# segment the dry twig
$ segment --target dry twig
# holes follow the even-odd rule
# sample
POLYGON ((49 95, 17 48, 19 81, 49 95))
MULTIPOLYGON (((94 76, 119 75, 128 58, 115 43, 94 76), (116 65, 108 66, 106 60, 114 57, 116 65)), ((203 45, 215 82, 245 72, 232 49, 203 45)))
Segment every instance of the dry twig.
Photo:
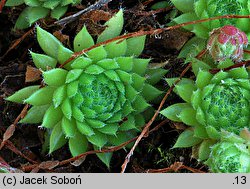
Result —
POLYGON ((85 9, 78 12, 74 14, 57 21, 54 23, 62 26, 66 26, 65 25, 74 21, 80 16, 85 13, 86 13, 90 11, 96 10, 112 1, 113 0, 100 0, 95 3, 96 4, 91 5, 85 9))

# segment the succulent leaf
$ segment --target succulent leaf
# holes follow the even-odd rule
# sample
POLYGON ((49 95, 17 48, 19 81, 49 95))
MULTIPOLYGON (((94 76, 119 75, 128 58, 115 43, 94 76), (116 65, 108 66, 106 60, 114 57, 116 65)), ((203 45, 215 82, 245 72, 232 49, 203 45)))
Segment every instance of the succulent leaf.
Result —
POLYGON ((181 133, 176 142, 174 146, 172 147, 175 148, 182 148, 189 147, 199 144, 202 140, 200 138, 194 137, 194 135, 193 131, 187 129, 186 131, 185 129, 185 131, 181 133))
POLYGON ((27 6, 22 12, 19 16, 16 22, 15 27, 17 29, 24 29, 29 27, 38 20, 46 17, 50 14, 52 18, 58 19, 63 16, 66 12, 69 4, 73 4, 72 5, 81 3, 79 2, 81 1, 56 0, 51 1, 39 0, 7 0, 5 6, 17 6, 22 4, 26 4, 27 6))
POLYGON ((32 59, 35 65, 38 69, 43 69, 41 70, 45 71, 49 68, 55 68, 57 63, 57 60, 49 56, 42 54, 35 53, 30 51, 30 53, 32 57, 32 59))
POLYGON ((242 143, 226 142, 223 141, 218 143, 213 146, 212 147, 210 155, 206 163, 209 167, 212 172, 219 173, 250 173, 250 153, 246 144, 242 143))
POLYGON ((65 145, 67 142, 67 141, 63 133, 61 125, 61 122, 58 122, 54 127, 51 132, 50 137, 49 151, 50 155, 51 153, 65 145))
POLYGON ((90 47, 94 45, 94 41, 92 37, 88 32, 86 26, 84 26, 80 32, 75 36, 74 41, 74 51, 77 52, 81 51, 82 50, 90 47))
MULTIPOLYGON (((145 36, 140 39, 136 39, 133 43, 142 41, 142 44, 137 44, 141 51, 135 50, 134 54, 130 48, 132 56, 126 54, 128 41, 125 39, 121 42, 108 44, 94 48, 70 62, 63 68, 55 68, 56 62, 63 64, 74 52, 63 46, 59 40, 41 28, 37 26, 37 36, 39 44, 43 50, 47 55, 31 53, 38 67, 43 69, 43 79, 45 84, 43 88, 36 87, 34 91, 26 91, 14 96, 6 99, 19 102, 23 101, 34 106, 28 113, 27 118, 22 120, 22 123, 30 122, 34 122, 36 109, 40 111, 36 115, 42 123, 41 125, 49 130, 50 145, 49 154, 58 149, 68 142, 69 148, 72 156, 76 156, 86 151, 88 146, 95 149, 99 149, 124 142, 134 137, 138 131, 145 123, 144 113, 150 106, 150 101, 159 96, 162 92, 146 81, 155 83, 160 80, 160 76, 157 76, 157 70, 162 74, 167 73, 162 69, 154 69, 152 73, 152 79, 150 79, 151 75, 146 75, 148 69, 149 59, 140 59, 136 57, 140 54, 144 46, 145 36), (47 59, 49 63, 46 64, 47 59)), ((93 39, 89 34, 85 26, 74 39, 74 51, 80 51, 94 45, 93 39)), ((115 19, 121 20, 123 25, 122 11, 120 11, 115 18, 108 21, 106 30, 100 36, 99 41, 109 39, 120 34, 122 27, 118 31, 114 26, 115 19)), ((99 159, 109 167, 112 153, 98 154, 99 159)), ((129 44, 132 44, 132 37, 129 44)))
POLYGON ((6 99, 6 100, 19 103, 23 103, 25 99, 26 100, 31 95, 38 90, 40 86, 38 85, 34 86, 30 86, 22 89, 16 92, 12 95, 7 98, 6 99))
POLYGON ((146 37, 146 35, 142 36, 136 37, 134 37, 127 40, 127 45, 126 56, 139 56, 142 52, 144 48, 146 37))
POLYGON ((104 25, 108 27, 98 36, 97 43, 99 43, 115 37, 119 36, 122 30, 124 22, 123 14, 123 10, 121 8, 118 13, 117 13, 109 20, 104 25))

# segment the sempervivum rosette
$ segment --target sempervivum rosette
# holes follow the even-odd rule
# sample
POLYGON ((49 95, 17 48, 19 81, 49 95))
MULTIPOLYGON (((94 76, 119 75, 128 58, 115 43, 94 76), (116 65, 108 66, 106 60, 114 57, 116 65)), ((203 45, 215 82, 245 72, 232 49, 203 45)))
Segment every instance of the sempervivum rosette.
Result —
MULTIPOLYGON (((244 128, 250 128, 250 88, 249 73, 245 67, 235 68, 228 71, 220 71, 213 75, 207 70, 203 69, 197 69, 193 65, 193 69, 197 77, 195 82, 190 79, 184 79, 175 86, 175 91, 186 103, 178 103, 170 106, 163 110, 161 113, 168 118, 174 121, 181 122, 191 126, 180 135, 176 143, 175 147, 190 147, 199 144, 200 146, 198 157, 199 159, 203 160, 208 157, 209 147, 221 138, 221 131, 225 131, 237 134, 244 128)), ((170 86, 177 79, 166 79, 170 86)))
MULTIPOLYGON (((100 149, 105 146, 118 145, 132 138, 145 122, 143 112, 151 106, 147 103, 163 93, 151 85, 158 81, 165 71, 160 69, 148 71, 147 66, 150 59, 144 59, 136 58, 142 51, 144 47, 145 36, 130 39, 111 43, 107 45, 97 47, 89 51, 83 56, 78 57, 63 68, 55 68, 55 64, 65 62, 74 52, 64 47, 55 37, 39 27, 37 27, 37 38, 40 46, 47 55, 31 53, 34 62, 37 67, 43 69, 43 77, 45 86, 39 89, 39 86, 32 86, 22 89, 11 96, 7 100, 18 102, 24 102, 33 105, 21 122, 24 123, 37 123, 42 122, 41 126, 49 129, 50 133, 50 153, 61 147, 68 141, 70 151, 73 156, 79 155, 87 150, 89 142, 96 149, 100 149), (150 73, 155 76, 150 78, 150 73), (53 68, 47 70, 46 67, 53 68), (154 75, 157 71, 158 75, 154 75)), ((107 27, 102 34, 98 37, 97 41, 101 42, 119 35, 123 27, 123 14, 121 10, 117 14, 106 23, 107 27)), ((74 42, 74 50, 79 51, 94 45, 94 41, 88 32, 85 27, 76 35, 74 42)), ((108 166, 112 154, 108 153, 97 155, 108 166)))
MULTIPOLYGON (((250 142, 249 138, 247 139, 244 139, 238 136, 228 133, 222 133, 225 135, 225 139, 224 137, 221 142, 219 142, 211 147, 211 152, 208 159, 205 163, 206 164, 207 164, 211 172, 218 173, 250 173, 250 151, 249 146, 250 148, 250 142)), ((241 132, 244 133, 248 133, 248 137, 249 137, 249 132, 250 131, 245 130, 241 132)))
POLYGON ((235 27, 230 25, 227 25, 220 28, 215 29, 210 33, 210 37, 208 41, 207 48, 208 49, 210 54, 216 62, 217 61, 222 61, 228 58, 230 58, 234 60, 235 61, 241 61, 243 57, 243 47, 247 46, 248 45, 248 41, 247 37, 245 33, 240 31, 239 29, 235 27))
POLYGON ((18 6, 22 4, 26 4, 28 7, 25 8, 19 16, 16 22, 15 27, 15 28, 20 29, 24 29, 30 27, 33 23, 42 18, 44 18, 50 14, 52 18, 58 19, 63 16, 66 12, 69 4, 74 5, 78 4, 82 1, 80 0, 33 0, 7 0, 5 6, 18 6))
MULTIPOLYGON (((238 1, 230 0, 171 0, 177 9, 184 13, 172 20, 178 24, 197 20, 206 19, 213 17, 225 15, 250 15, 250 0, 242 0, 238 1)), ((248 27, 250 23, 250 19, 246 18, 237 18, 233 19, 223 19, 211 20, 197 24, 192 24, 183 27, 190 31, 192 31, 195 35, 183 48, 179 57, 184 58, 182 57, 194 56, 198 54, 201 50, 205 48, 206 41, 209 37, 211 32, 215 29, 227 25, 232 25, 238 28, 242 31, 245 32, 248 38, 250 37, 250 28, 248 27)))

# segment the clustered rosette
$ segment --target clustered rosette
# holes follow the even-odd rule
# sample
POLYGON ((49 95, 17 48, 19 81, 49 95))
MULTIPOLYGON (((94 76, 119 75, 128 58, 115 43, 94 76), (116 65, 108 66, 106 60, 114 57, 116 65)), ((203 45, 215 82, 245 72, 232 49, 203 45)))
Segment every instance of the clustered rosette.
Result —
POLYGON ((209 166, 210 170, 210 171, 218 173, 250 173, 250 148, 249 150, 250 144, 249 140, 250 135, 249 131, 245 130, 244 129, 241 133, 242 136, 247 136, 247 138, 240 137, 231 133, 223 133, 223 135, 222 140, 211 147, 211 152, 208 159, 205 163, 209 166))
MULTIPOLYGON (((171 0, 175 7, 184 13, 172 20, 176 23, 179 24, 187 22, 199 20, 206 19, 213 17, 225 15, 250 15, 250 0, 233 1, 235 0, 175 0, 171 0)), ((236 18, 234 19, 222 19, 210 20, 205 22, 187 25, 184 28, 194 33, 195 35, 183 48, 179 56, 181 58, 186 58, 190 56, 195 56, 202 50, 206 48, 206 40, 210 37, 210 33, 215 29, 223 26, 230 25, 234 26, 245 33, 248 38, 250 37, 250 29, 249 27, 250 23, 250 19, 246 18, 236 18)), ((249 57, 246 55, 247 59, 249 57)))
MULTIPOLYGON (((95 149, 100 149, 106 146, 111 146, 118 145, 136 136, 136 134, 145 123, 143 112, 150 107, 149 101, 151 101, 162 93, 162 92, 151 85, 159 81, 161 77, 167 72, 162 69, 148 69, 149 59, 136 58, 142 51, 144 47, 145 36, 143 36, 115 42, 97 47, 87 52, 83 55, 70 62, 63 68, 55 68, 57 63, 63 64, 68 58, 72 56, 73 52, 64 46, 52 35, 41 28, 37 26, 37 41, 47 55, 31 52, 32 57, 34 62, 37 67, 43 70, 42 74, 45 87, 35 86, 30 86, 20 90, 11 96, 6 100, 22 103, 26 103, 32 105, 32 107, 21 121, 21 123, 37 123, 42 122, 41 126, 48 129, 50 138, 49 154, 60 148, 68 142, 69 148, 72 155, 75 156, 85 152, 88 148, 90 142, 95 149), (154 74, 154 78, 149 76, 154 74)), ((123 27, 123 14, 121 10, 117 14, 106 23, 107 27, 102 34, 98 37, 97 42, 101 42, 119 35, 123 27)), ((74 51, 77 52, 90 47, 94 45, 94 41, 85 27, 76 35, 74 42, 74 51)), ((96 154, 108 167, 111 157, 112 153, 96 154)))
MULTIPOLYGON (((221 140, 222 132, 229 132, 237 135, 245 128, 250 129, 250 83, 248 70, 244 67, 235 68, 228 71, 220 71, 214 75, 209 72, 210 67, 204 68, 205 63, 197 66, 194 63, 193 70, 196 75, 196 81, 184 78, 175 86, 175 91, 186 103, 179 103, 172 105, 161 111, 161 114, 171 120, 184 123, 189 126, 178 138, 174 147, 193 147, 194 155, 200 160, 205 160, 209 157, 210 151, 210 147, 221 140)), ((171 79, 166 79, 169 85, 171 86, 177 78, 169 78, 171 79)), ((233 65, 232 60, 230 65, 233 65)))
POLYGON ((214 29, 210 34, 210 36, 207 45, 207 50, 208 48, 210 54, 215 61, 223 61, 228 58, 230 58, 238 62, 242 60, 243 58, 243 47, 245 47, 248 45, 248 41, 247 37, 245 33, 240 31, 239 29, 235 27, 230 25, 227 25, 220 28, 214 29))
POLYGON ((52 0, 54 1, 48 0, 7 0, 5 6, 18 6, 24 4, 26 4, 28 7, 25 8, 19 16, 16 22, 15 27, 15 28, 20 29, 24 29, 30 27, 33 23, 42 18, 48 17, 49 13, 52 18, 58 19, 63 16, 66 12, 69 4, 75 5, 81 3, 81 0, 52 0))

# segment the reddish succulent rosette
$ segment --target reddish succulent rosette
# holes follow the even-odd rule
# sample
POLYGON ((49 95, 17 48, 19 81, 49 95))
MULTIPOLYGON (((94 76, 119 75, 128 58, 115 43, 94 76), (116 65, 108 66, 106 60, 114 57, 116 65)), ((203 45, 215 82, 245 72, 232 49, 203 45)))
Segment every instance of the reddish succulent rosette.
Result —
POLYGON ((244 46, 247 46, 248 42, 248 40, 246 34, 235 27, 230 25, 227 25, 220 28, 215 29, 210 33, 210 37, 208 41, 207 48, 208 49, 210 54, 216 62, 217 61, 222 61, 228 58, 230 58, 235 61, 238 62, 242 60, 243 56, 243 50, 244 46))

